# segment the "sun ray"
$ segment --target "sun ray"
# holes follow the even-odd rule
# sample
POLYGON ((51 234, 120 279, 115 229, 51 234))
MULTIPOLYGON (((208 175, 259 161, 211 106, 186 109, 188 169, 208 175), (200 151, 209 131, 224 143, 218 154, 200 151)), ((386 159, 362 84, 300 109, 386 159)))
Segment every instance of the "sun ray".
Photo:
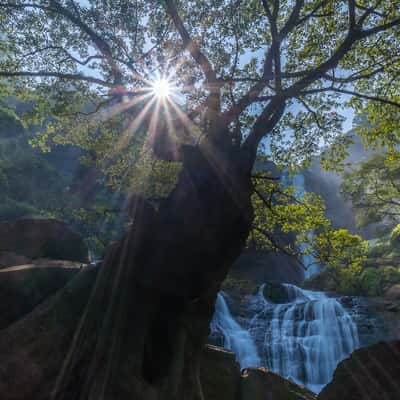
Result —
POLYGON ((200 129, 187 115, 185 112, 180 109, 178 105, 177 105, 173 102, 169 102, 170 106, 172 107, 174 112, 188 132, 188 133, 192 135, 193 139, 197 140, 201 136, 200 129))
POLYGON ((107 108, 102 110, 101 112, 94 116, 93 121, 100 122, 105 121, 114 117, 118 114, 131 108, 137 104, 141 102, 146 101, 144 100, 150 96, 147 92, 146 94, 142 94, 136 97, 131 98, 127 100, 113 105, 107 108))
POLYGON ((130 138, 134 135, 141 123, 145 120, 146 116, 151 108, 155 102, 154 98, 150 100, 140 112, 133 120, 126 129, 127 135, 123 135, 117 145, 114 151, 115 155, 118 151, 121 151, 123 147, 127 145, 130 138))
POLYGON ((159 78, 154 81, 152 85, 152 92, 156 97, 160 99, 164 99, 169 98, 172 94, 172 87, 168 79, 164 78, 159 78))

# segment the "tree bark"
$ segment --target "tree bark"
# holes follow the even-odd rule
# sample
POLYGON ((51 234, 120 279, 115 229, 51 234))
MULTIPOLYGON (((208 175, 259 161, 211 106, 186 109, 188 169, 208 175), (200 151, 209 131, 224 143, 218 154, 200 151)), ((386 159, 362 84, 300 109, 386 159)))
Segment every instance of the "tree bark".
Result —
MULTIPOLYGON (((57 400, 131 399, 146 400, 203 400, 199 371, 200 355, 207 337, 217 292, 231 265, 239 255, 249 232, 252 219, 250 171, 242 166, 240 153, 231 148, 222 151, 208 144, 201 147, 187 147, 183 149, 183 167, 176 186, 170 196, 161 202, 157 210, 141 199, 135 205, 134 221, 130 230, 120 242, 110 248, 98 274, 89 299, 66 349, 51 393, 39 389, 40 396, 33 399, 51 398, 57 400)), ((50 328, 46 340, 58 340, 52 337, 50 328)))

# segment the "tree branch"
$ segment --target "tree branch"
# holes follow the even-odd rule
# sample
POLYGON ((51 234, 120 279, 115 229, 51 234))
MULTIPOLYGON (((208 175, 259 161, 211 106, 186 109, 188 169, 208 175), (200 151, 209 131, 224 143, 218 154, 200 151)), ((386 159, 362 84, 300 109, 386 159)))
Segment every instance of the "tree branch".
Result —
POLYGON ((315 89, 307 90, 300 93, 302 95, 312 94, 329 91, 332 91, 344 94, 352 95, 353 96, 372 101, 378 102, 400 108, 400 103, 395 102, 381 97, 367 95, 349 90, 332 87, 325 87, 327 88, 315 89))
POLYGON ((242 146, 242 150, 246 155, 248 166, 252 166, 256 158, 258 146, 262 138, 266 133, 271 132, 282 116, 285 109, 286 102, 284 97, 276 97, 269 102, 254 124, 251 132, 246 139, 242 146))
POLYGON ((191 38, 182 21, 173 0, 165 0, 167 12, 174 24, 182 40, 183 44, 188 50, 191 55, 198 65, 202 70, 208 82, 215 85, 217 83, 217 79, 216 74, 211 64, 208 59, 201 51, 199 47, 195 41, 191 38))
POLYGON ((317 113, 313 110, 310 107, 300 96, 297 96, 296 98, 299 102, 303 103, 302 104, 306 109, 313 117, 313 118, 317 125, 319 129, 323 130, 324 129, 319 120, 317 113))
POLYGON ((369 29, 363 30, 361 33, 361 37, 364 38, 376 34, 394 27, 400 25, 400 18, 397 18, 387 23, 379 25, 369 29))
POLYGON ((279 1, 275 3, 274 11, 271 12, 266 0, 262 0, 264 9, 269 20, 272 37, 272 42, 266 53, 264 61, 262 77, 258 80, 251 80, 256 82, 242 98, 226 112, 222 116, 224 123, 227 125, 237 118, 247 107, 255 101, 271 79, 275 79, 275 89, 281 92, 282 86, 282 77, 298 77, 300 73, 288 73, 286 74, 281 72, 280 49, 280 44, 291 31, 298 23, 300 13, 301 9, 304 4, 304 0, 297 0, 293 10, 291 14, 280 32, 277 29, 277 14, 279 7, 279 1), (275 67, 275 73, 272 72, 272 66, 273 62, 275 67))

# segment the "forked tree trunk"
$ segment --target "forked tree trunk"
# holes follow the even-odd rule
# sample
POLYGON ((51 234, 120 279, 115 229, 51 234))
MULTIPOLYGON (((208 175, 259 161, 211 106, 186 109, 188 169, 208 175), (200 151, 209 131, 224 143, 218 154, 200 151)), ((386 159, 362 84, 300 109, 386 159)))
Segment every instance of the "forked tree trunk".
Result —
POLYGON ((184 151, 183 167, 175 189, 156 211, 146 203, 137 201, 132 228, 125 238, 109 251, 99 273, 86 309, 76 330, 53 392, 53 398, 57 400, 99 399, 166 400, 203 400, 199 372, 200 353, 207 337, 217 292, 233 261, 238 257, 247 237, 252 219, 251 194, 249 171, 241 168, 240 155, 232 150, 217 153, 215 149, 186 147, 184 151))

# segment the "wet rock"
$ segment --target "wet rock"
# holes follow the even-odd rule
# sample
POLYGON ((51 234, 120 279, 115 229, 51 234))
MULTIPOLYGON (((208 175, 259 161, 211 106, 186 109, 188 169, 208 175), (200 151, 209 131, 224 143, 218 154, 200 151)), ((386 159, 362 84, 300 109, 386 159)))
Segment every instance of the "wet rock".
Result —
POLYGON ((287 303, 290 301, 289 297, 288 292, 284 286, 282 284, 278 283, 270 282, 265 283, 265 284, 263 293, 265 298, 269 301, 273 303, 281 304, 282 303, 287 303))
POLYGON ((390 312, 396 312, 400 311, 400 305, 395 303, 391 303, 386 306, 386 310, 390 312))
POLYGON ((344 296, 340 298, 339 299, 340 303, 345 307, 352 307, 353 305, 353 297, 349 296, 344 296))

